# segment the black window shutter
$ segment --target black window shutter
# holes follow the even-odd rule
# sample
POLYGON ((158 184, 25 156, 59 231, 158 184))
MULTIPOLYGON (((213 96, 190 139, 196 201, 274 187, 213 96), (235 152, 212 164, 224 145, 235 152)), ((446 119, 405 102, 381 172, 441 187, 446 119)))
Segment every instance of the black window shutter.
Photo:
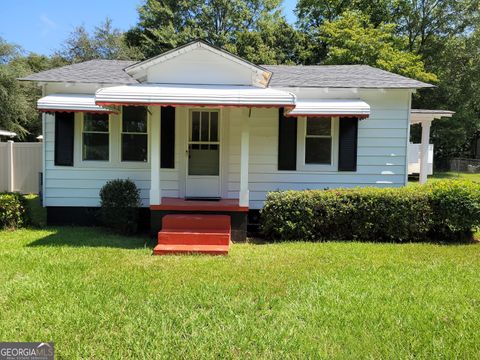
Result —
POLYGON ((339 129, 339 158, 338 171, 356 171, 357 167, 357 150, 358 128, 358 118, 340 118, 339 129))
POLYGON ((62 166, 73 166, 74 158, 74 113, 66 113, 62 112, 60 113, 55 113, 55 131, 54 154, 54 161, 55 165, 62 166))
POLYGON ((280 107, 279 112, 279 126, 278 149, 278 170, 296 170, 297 146, 297 118, 284 116, 284 109, 280 107))
POLYGON ((161 168, 174 168, 175 136, 175 108, 171 106, 166 107, 161 107, 161 168))

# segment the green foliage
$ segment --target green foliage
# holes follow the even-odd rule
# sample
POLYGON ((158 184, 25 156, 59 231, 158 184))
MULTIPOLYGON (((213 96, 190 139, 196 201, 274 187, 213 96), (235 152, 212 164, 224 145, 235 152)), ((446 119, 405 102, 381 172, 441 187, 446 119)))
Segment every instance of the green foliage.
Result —
POLYGON ((28 140, 35 141, 35 137, 41 133, 41 125, 40 118, 36 110, 36 101, 40 95, 40 89, 36 84, 28 82, 20 82, 16 80, 19 77, 25 76, 34 72, 46 70, 53 67, 63 65, 66 63, 57 57, 49 57, 32 54, 23 57, 22 50, 17 46, 7 43, 0 37, 0 128, 16 132, 19 136, 21 140, 28 140))
POLYGON ((27 224, 28 220, 26 200, 21 194, 17 193, 0 193, 0 229, 11 229, 23 227, 27 224))
POLYGON ((221 47, 250 61, 261 64, 295 63, 306 58, 304 37, 291 26, 280 13, 280 0, 207 0, 183 1, 170 0, 166 1, 148 0, 139 9, 140 21, 136 27, 127 32, 126 37, 129 44, 140 48, 146 57, 152 57, 193 40, 203 39, 212 44, 221 47))
POLYGON ((137 231, 138 223, 138 212, 141 205, 139 191, 134 182, 130 180, 115 179, 107 182, 100 190, 101 206, 101 216, 103 224, 107 227, 121 234, 133 234, 137 231))
POLYGON ((480 185, 474 182, 456 180, 458 181, 439 181, 433 182, 426 186, 426 191, 430 201, 432 212, 431 236, 446 240, 456 235, 460 236, 471 235, 472 228, 480 226, 480 185))
POLYGON ((299 239, 304 240, 333 240, 394 241, 400 242, 434 240, 452 240, 471 235, 471 231, 480 225, 480 185, 466 181, 438 181, 430 185, 391 189, 368 188, 354 189, 273 192, 268 194, 266 202, 261 214, 263 234, 268 238, 275 240, 299 239))
POLYGON ((431 65, 439 75, 440 81, 437 88, 428 92, 422 91, 416 101, 416 106, 420 107, 441 108, 453 110, 457 113, 451 118, 433 121, 431 135, 432 141, 435 146, 435 160, 437 167, 445 167, 448 159, 454 157, 471 157, 475 150, 475 141, 480 135, 480 28, 467 35, 457 36, 446 41, 442 51, 438 53, 435 64, 431 65))
POLYGON ((61 51, 57 52, 57 55, 65 59, 70 63, 73 63, 97 59, 130 60, 135 60, 143 57, 138 48, 132 47, 127 45, 123 34, 120 30, 113 27, 111 19, 107 19, 93 30, 93 34, 88 33, 83 25, 76 27, 64 43, 61 51))
POLYGON ((327 55, 324 63, 331 64, 364 64, 374 66, 389 71, 427 82, 434 82, 438 79, 434 74, 426 72, 420 56, 401 49, 401 40, 394 35, 395 24, 382 23, 375 27, 371 22, 369 16, 357 11, 346 11, 335 21, 326 21, 320 28, 321 39, 327 44, 327 55))
POLYGON ((310 55, 306 38, 302 33, 296 30, 282 18, 275 21, 258 21, 258 30, 239 32, 234 43, 226 44, 225 49, 247 60, 256 64, 294 64, 305 61, 310 55))

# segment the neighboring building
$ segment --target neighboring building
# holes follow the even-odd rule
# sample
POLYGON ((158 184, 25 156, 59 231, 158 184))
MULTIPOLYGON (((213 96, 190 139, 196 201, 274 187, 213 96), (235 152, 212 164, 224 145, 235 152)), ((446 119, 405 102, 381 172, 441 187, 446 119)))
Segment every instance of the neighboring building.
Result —
POLYGON ((142 62, 95 60, 37 73, 21 80, 37 81, 43 90, 43 97, 38 102, 38 109, 43 112, 44 159, 43 200, 50 222, 86 221, 90 209, 99 206, 99 191, 106 181, 117 178, 131 178, 140 189, 143 206, 151 211, 153 232, 160 228, 160 216, 173 212, 212 212, 231 215, 233 239, 245 238, 247 212, 261 209, 268 191, 295 189, 320 189, 361 186, 398 187, 407 183, 411 95, 417 89, 431 85, 368 66, 358 65, 332 66, 258 66, 199 40, 142 62), (204 200, 221 199, 217 201, 188 201, 204 200))

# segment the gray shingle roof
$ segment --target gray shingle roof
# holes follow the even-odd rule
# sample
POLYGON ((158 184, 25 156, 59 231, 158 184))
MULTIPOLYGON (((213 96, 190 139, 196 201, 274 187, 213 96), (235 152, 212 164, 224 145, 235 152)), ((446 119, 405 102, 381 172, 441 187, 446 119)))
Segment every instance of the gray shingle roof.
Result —
POLYGON ((69 82, 90 83, 113 84, 133 84, 138 82, 127 74, 123 69, 135 63, 135 61, 111 60, 92 60, 84 62, 65 66, 33 74, 19 79, 20 80, 55 82, 69 82))
MULTIPOLYGON (((304 66, 282 65, 264 65, 262 66, 273 73, 269 86, 274 87, 319 87, 342 88, 421 88, 434 86, 422 82, 365 65, 322 65, 304 66)), ((54 82, 69 82, 115 84, 133 84, 138 82, 123 70, 136 62, 132 61, 106 60, 92 60, 86 62, 70 65, 33 74, 19 80, 54 82)))
POLYGON ((415 80, 366 65, 322 65, 300 66, 278 65, 262 65, 267 69, 273 73, 269 86, 276 87, 302 87, 355 88, 417 88, 432 87, 433 85, 415 80))

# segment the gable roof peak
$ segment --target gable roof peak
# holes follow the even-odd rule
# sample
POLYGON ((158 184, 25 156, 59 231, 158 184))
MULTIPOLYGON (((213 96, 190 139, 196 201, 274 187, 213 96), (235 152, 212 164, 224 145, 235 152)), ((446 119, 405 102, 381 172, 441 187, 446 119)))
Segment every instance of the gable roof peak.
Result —
POLYGON ((135 78, 143 71, 150 67, 197 49, 202 48, 235 63, 248 68, 255 74, 254 79, 255 85, 262 87, 267 87, 272 75, 271 71, 261 66, 252 63, 219 47, 213 45, 201 39, 198 39, 143 61, 130 65, 124 69, 126 73, 135 78))

